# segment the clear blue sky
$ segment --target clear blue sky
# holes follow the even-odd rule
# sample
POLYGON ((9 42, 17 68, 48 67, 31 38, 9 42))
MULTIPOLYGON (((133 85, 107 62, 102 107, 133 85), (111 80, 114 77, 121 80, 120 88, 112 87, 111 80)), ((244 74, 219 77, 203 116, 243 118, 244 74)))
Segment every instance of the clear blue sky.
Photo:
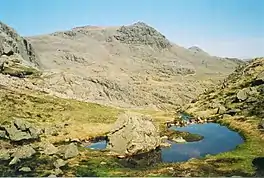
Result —
POLYGON ((246 57, 264 56, 264 0, 130 0, 132 1, 124 0, 1 0, 1 5, 0 20, 16 29, 22 36, 29 36, 54 32, 55 31, 70 29, 77 26, 90 25, 106 26, 117 25, 126 25, 138 21, 142 21, 152 26, 161 32, 170 40, 179 45, 186 47, 197 45, 213 55, 248 58, 246 57))

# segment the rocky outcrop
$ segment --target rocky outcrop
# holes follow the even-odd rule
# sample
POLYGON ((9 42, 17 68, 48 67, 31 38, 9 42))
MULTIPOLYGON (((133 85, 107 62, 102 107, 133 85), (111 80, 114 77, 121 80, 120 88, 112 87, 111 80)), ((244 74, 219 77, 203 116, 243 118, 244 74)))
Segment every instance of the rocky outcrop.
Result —
POLYGON ((37 71, 37 67, 41 66, 40 65, 40 62, 32 46, 27 40, 22 37, 18 35, 16 31, 10 27, 0 22, 0 73, 7 74, 20 77, 26 75, 30 75, 37 71))
POLYGON ((114 38, 123 43, 132 44, 138 44, 149 45, 153 47, 157 47, 158 49, 162 49, 171 47, 172 46, 168 40, 167 41, 166 37, 153 28, 142 22, 138 22, 128 26, 123 26, 116 31, 118 32, 115 36, 114 34, 114 38))
POLYGON ((127 112, 120 115, 114 125, 112 130, 108 135, 109 140, 107 146, 108 149, 121 155, 134 155, 142 153, 148 152, 155 149, 160 146, 161 140, 158 132, 156 128, 152 122, 151 118, 141 114, 127 112))
POLYGON ((34 140, 38 139, 41 133, 42 133, 41 129, 37 127, 37 126, 26 121, 22 119, 18 118, 17 118, 13 121, 11 121, 11 123, 7 125, 1 125, 0 130, 0 138, 3 138, 8 139, 12 141, 17 141, 30 140, 34 140))

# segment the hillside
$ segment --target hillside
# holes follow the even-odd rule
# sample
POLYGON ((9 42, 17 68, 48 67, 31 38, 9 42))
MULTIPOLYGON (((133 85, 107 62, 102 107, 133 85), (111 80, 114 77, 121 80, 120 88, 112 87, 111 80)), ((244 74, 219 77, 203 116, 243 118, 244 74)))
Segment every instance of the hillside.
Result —
POLYGON ((196 164, 196 169, 200 169, 197 167, 209 167, 216 172, 221 171, 227 172, 231 171, 245 176, 248 175, 255 175, 255 168, 257 171, 256 176, 264 176, 264 164, 263 160, 264 152, 264 113, 263 109, 264 105, 264 58, 258 58, 245 65, 241 66, 235 70, 232 74, 228 76, 220 86, 214 89, 208 90, 207 94, 200 95, 198 101, 190 104, 185 107, 185 111, 197 117, 205 118, 212 118, 221 123, 227 125, 231 128, 238 131, 242 135, 244 136, 246 142, 233 151, 217 155, 215 158, 209 158, 203 162, 199 162, 199 165, 194 162, 192 165, 196 164), (220 165, 219 160, 222 160, 222 164, 220 165))
POLYGON ((214 84, 234 70, 238 63, 227 59, 223 59, 202 54, 195 55, 189 50, 176 45, 171 42, 163 35, 153 28, 142 22, 138 22, 131 25, 119 27, 105 27, 87 26, 74 28, 68 31, 56 32, 51 34, 31 37, 27 38, 36 50, 40 58, 43 67, 46 71, 44 75, 45 80, 37 83, 40 88, 46 88, 56 94, 65 97, 69 97, 104 104, 109 104, 124 107, 138 107, 165 108, 179 106, 192 100, 199 94, 203 92, 205 88, 214 84))

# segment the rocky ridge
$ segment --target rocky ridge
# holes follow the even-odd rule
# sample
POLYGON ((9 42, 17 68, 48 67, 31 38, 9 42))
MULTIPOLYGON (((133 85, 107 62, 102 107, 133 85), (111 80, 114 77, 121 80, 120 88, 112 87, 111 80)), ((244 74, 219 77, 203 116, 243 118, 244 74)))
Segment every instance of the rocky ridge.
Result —
POLYGON ((121 107, 143 107, 164 109, 170 107, 178 106, 191 100, 204 91, 206 87, 213 85, 234 69, 238 64, 232 61, 204 55, 193 56, 193 53, 186 49, 178 46, 169 41, 165 36, 152 27, 142 22, 138 22, 131 25, 119 27, 100 27, 90 26, 78 27, 68 31, 60 32, 27 38, 34 46, 39 55, 46 72, 43 76, 44 80, 37 82, 37 85, 41 88, 47 88, 54 93, 59 93, 62 95, 97 103, 114 105, 121 107))

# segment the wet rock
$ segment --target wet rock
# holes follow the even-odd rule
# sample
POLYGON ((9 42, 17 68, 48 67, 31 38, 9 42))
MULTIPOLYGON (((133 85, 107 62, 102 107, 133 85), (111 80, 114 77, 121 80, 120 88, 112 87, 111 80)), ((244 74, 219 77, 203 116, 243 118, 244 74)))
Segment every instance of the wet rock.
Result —
POLYGON ((68 145, 64 145, 59 147, 59 151, 58 153, 63 155, 63 158, 66 159, 72 158, 78 156, 79 152, 77 146, 74 144, 72 143, 68 145))
POLYGON ((49 155, 53 155, 57 153, 58 152, 58 148, 53 145, 54 144, 48 143, 44 145, 45 150, 44 148, 44 154, 49 155))
POLYGON ((23 167, 19 169, 19 172, 31 172, 31 168, 29 167, 23 167))
POLYGON ((55 168, 59 168, 64 166, 68 163, 62 159, 57 159, 54 163, 55 168))
POLYGON ((181 137, 177 138, 174 138, 171 140, 177 143, 183 143, 188 142, 186 140, 181 137))
POLYGON ((151 118, 141 114, 127 112, 119 116, 108 136, 109 141, 106 147, 111 151, 115 152, 121 155, 133 155, 151 151, 159 147, 161 142, 159 134, 156 128, 152 122, 151 118))
POLYGON ((3 160, 1 161, 6 161, 10 159, 11 158, 10 155, 9 151, 6 149, 1 149, 0 152, 0 161, 3 160))
POLYGON ((20 159, 24 159, 32 157, 36 152, 32 147, 28 145, 25 145, 21 147, 17 149, 17 150, 13 155, 12 153, 12 157, 20 159))

